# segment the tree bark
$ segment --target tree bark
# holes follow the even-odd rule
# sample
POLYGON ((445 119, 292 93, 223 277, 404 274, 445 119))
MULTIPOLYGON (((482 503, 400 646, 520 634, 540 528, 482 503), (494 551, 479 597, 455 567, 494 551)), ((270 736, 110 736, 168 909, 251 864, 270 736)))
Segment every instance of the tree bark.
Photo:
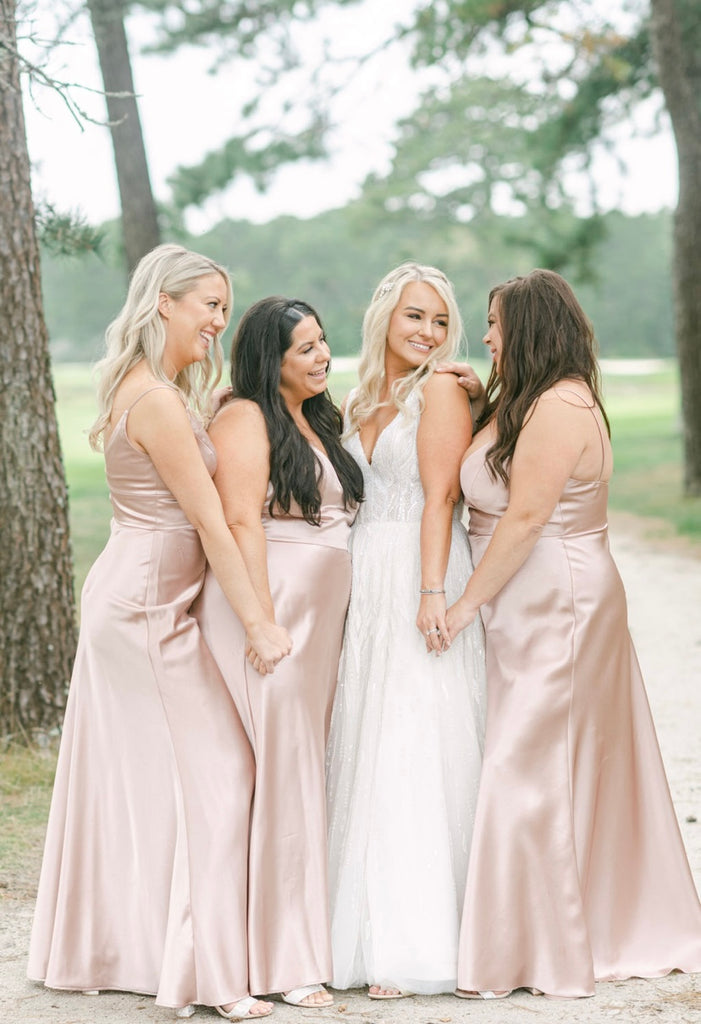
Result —
POLYGON ((679 173, 679 201, 675 212, 673 270, 676 339, 680 368, 684 449, 684 485, 687 496, 701 495, 701 245, 701 94, 701 28, 696 0, 652 0, 651 34, 660 83, 671 118, 678 153, 679 173))
POLYGON ((131 272, 143 255, 161 242, 156 206, 151 187, 146 155, 134 86, 124 21, 125 5, 122 0, 87 0, 104 84, 121 203, 124 246, 128 271, 131 272))
POLYGON ((16 48, 16 0, 0 0, 0 681, 0 737, 19 736, 29 740, 34 732, 54 728, 61 721, 75 647, 72 561, 69 537, 67 490, 58 433, 46 327, 44 321, 39 260, 16 48))

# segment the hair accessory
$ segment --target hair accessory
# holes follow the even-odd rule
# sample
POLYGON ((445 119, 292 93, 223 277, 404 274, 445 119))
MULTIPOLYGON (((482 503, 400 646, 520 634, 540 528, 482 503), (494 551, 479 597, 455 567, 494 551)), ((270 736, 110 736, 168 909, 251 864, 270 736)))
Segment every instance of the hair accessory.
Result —
POLYGON ((388 281, 383 284, 379 290, 379 296, 382 297, 392 290, 394 283, 393 281, 388 281))

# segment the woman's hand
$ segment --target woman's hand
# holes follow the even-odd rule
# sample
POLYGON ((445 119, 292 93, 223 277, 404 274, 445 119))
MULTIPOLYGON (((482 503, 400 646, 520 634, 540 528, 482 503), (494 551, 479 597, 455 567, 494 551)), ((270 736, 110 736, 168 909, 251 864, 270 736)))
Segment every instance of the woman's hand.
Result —
POLYGON ((249 628, 247 636, 246 651, 247 658, 251 664, 260 674, 264 675, 273 672, 274 668, 292 649, 292 641, 286 629, 273 623, 265 621, 249 628))
POLYGON ((479 609, 471 606, 465 598, 462 597, 446 611, 446 622, 449 636, 453 638, 463 629, 472 623, 477 617, 479 609))
POLYGON ((450 634, 446 622, 446 602, 444 594, 434 594, 430 595, 422 595, 416 622, 417 627, 424 638, 427 652, 438 656, 450 646, 450 634))
POLYGON ((457 376, 457 382, 467 393, 472 402, 479 402, 485 397, 485 388, 480 378, 471 366, 467 363, 451 362, 445 363, 440 363, 436 368, 436 373, 451 373, 457 376))

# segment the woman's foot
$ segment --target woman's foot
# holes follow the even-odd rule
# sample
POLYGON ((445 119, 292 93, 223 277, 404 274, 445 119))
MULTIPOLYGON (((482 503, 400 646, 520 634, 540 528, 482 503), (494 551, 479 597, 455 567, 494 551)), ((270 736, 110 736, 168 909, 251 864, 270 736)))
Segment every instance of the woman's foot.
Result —
POLYGON ((407 992, 393 986, 389 986, 371 985, 368 990, 368 997, 372 999, 397 999, 411 996, 413 993, 407 992))
POLYGON ((318 984, 299 987, 282 994, 283 1001, 292 1005, 310 1008, 317 1008, 328 1007, 332 1005, 334 1001, 332 995, 325 989, 323 985, 318 984))
POLYGON ((456 989, 454 994, 460 998, 471 999, 495 999, 506 998, 511 994, 511 990, 499 991, 471 991, 459 989, 456 989))
POLYGON ((236 1002, 215 1007, 218 1014, 226 1019, 234 1021, 249 1020, 265 1017, 272 1013, 274 1007, 272 1003, 256 999, 250 995, 236 1002))

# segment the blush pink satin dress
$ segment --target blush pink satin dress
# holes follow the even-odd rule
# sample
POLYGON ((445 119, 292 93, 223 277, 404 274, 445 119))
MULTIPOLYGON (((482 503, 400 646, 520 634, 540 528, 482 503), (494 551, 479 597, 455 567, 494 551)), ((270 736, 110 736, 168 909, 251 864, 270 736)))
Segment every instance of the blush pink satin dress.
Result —
MULTIPOLYGON (((250 749, 230 697, 189 609, 204 580, 205 558, 198 536, 147 456, 128 441, 126 412, 106 443, 105 462, 114 515, 109 541, 88 575, 82 595, 80 637, 64 724, 31 940, 28 975, 52 988, 122 990, 156 995, 158 1004, 175 1008, 192 1003, 215 1005, 239 999, 248 993, 246 946, 245 835, 248 814, 239 797, 252 772, 250 749)), ((211 473, 217 460, 205 432, 193 423, 200 450, 211 473)))
MULTIPOLYGON (((483 767, 468 874, 459 950, 458 983, 460 989, 501 991, 530 986, 556 996, 592 996, 595 981, 660 976, 675 970, 701 971, 701 909, 683 845, 639 668, 628 630, 625 591, 609 550, 607 530, 607 484, 570 479, 544 531, 524 565, 481 611, 486 631, 488 706, 483 767)), ((508 503, 507 489, 487 472, 486 447, 473 452, 462 465, 461 482, 470 515, 469 534, 475 566, 481 559, 508 503)))
MULTIPOLYGON (((294 642, 293 652, 276 667, 272 675, 262 677, 246 662, 244 629, 231 610, 213 574, 208 570, 202 593, 194 609, 205 638, 233 696, 255 760, 248 872, 248 927, 250 991, 255 994, 282 992, 301 986, 329 981, 332 974, 329 928, 325 791, 325 743, 336 684, 345 615, 350 594, 351 568, 347 542, 355 510, 345 510, 342 487, 326 454, 314 449, 320 465, 321 525, 310 525, 294 505, 289 513, 270 516, 268 503, 261 514, 266 538, 269 581, 278 624, 286 626, 294 642)), ((248 823, 241 839, 245 847, 249 837, 248 823)), ((248 791, 241 792, 241 801, 248 807, 248 791)))

